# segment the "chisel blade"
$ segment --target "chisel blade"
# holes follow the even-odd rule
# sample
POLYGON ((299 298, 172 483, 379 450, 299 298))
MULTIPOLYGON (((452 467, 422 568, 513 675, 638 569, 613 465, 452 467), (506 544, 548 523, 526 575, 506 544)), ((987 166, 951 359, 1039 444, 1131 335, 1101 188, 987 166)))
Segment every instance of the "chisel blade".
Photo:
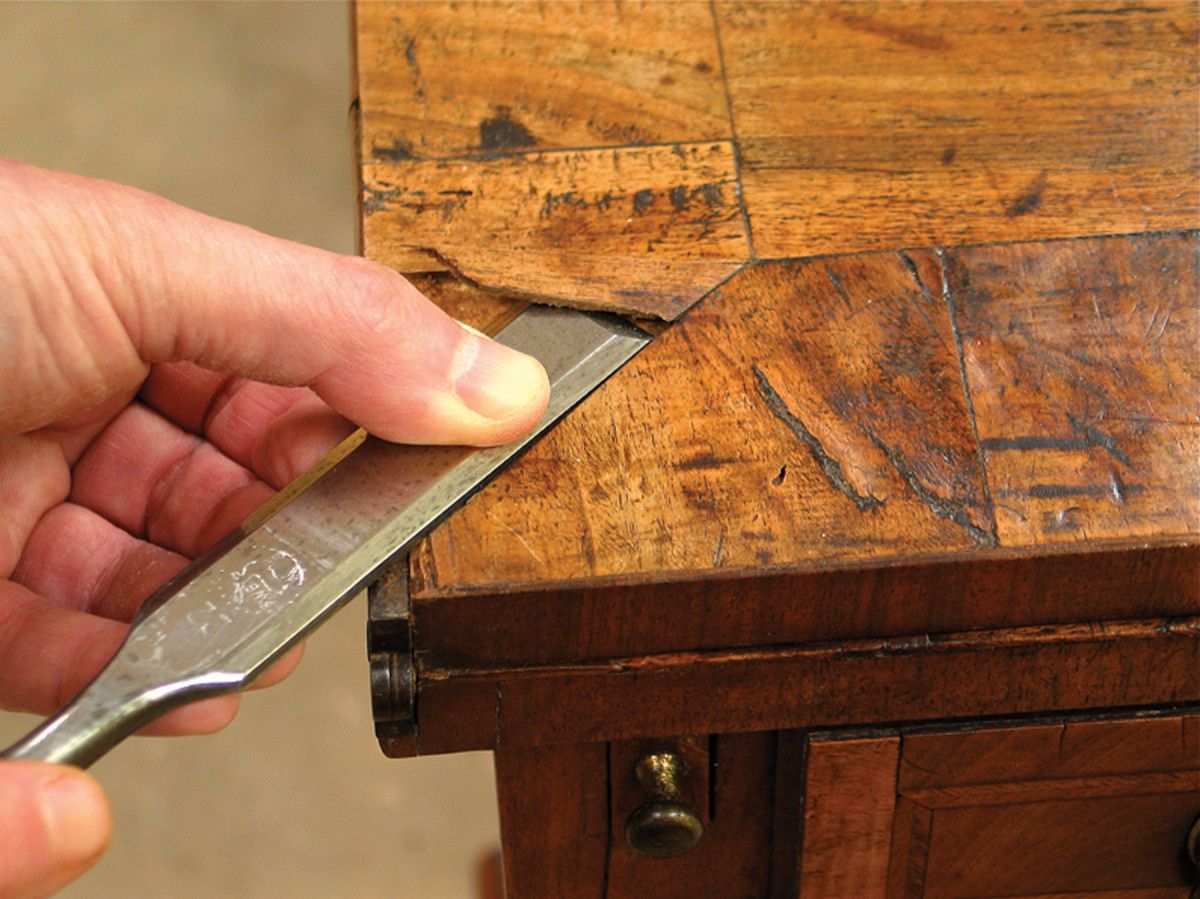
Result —
POLYGON ((242 689, 274 661, 368 583, 389 562, 406 553, 413 544, 484 485, 650 341, 652 336, 616 316, 534 306, 523 312, 495 337, 499 342, 540 359, 552 385, 548 409, 532 431, 515 442, 494 448, 418 447, 387 443, 359 433, 148 599, 112 661, 73 701, 0 757, 61 762, 86 767, 129 734, 170 709, 201 698, 242 689))

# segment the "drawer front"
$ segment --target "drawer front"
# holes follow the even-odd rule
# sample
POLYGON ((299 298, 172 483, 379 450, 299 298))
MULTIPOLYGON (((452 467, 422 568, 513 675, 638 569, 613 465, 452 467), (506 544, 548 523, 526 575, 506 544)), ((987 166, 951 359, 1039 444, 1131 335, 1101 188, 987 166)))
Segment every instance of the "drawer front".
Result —
POLYGON ((1148 718, 992 727, 968 731, 906 732, 852 739, 816 734, 807 739, 802 845, 798 858, 798 895, 805 897, 864 896, 993 897, 1091 895, 1187 896, 1196 873, 1183 849, 1188 830, 1200 812, 1200 717, 1192 714, 1148 718))

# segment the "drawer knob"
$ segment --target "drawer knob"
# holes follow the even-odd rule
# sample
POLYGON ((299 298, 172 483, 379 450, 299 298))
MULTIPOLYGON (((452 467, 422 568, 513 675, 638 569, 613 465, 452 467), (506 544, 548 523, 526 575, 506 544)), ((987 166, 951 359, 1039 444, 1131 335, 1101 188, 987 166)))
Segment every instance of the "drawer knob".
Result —
POLYGON ((1193 822, 1185 839, 1185 850, 1191 862, 1196 868, 1198 873, 1200 873, 1200 815, 1193 822))
POLYGON ((626 823, 625 833, 628 844, 638 853, 652 858, 668 858, 684 854, 696 846, 703 834, 703 825, 697 813, 680 799, 680 786, 687 769, 684 760, 674 752, 650 753, 640 758, 635 767, 635 774, 639 782, 647 791, 648 799, 631 814, 626 823))

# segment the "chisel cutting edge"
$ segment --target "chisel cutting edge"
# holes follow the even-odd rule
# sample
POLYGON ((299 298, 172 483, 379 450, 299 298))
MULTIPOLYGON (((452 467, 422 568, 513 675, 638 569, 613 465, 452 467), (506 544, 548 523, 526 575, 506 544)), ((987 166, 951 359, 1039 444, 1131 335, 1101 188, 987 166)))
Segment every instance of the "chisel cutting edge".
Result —
POLYGON ((150 597, 139 612, 126 639, 105 669, 60 712, 3 753, 2 758, 41 760, 88 766, 125 737, 172 708, 200 699, 241 689, 370 581, 373 577, 484 485, 651 340, 651 336, 617 316, 534 306, 523 312, 496 336, 497 341, 540 359, 550 378, 551 394, 547 410, 530 434, 503 446, 483 449, 403 446, 365 437, 361 432, 150 597))

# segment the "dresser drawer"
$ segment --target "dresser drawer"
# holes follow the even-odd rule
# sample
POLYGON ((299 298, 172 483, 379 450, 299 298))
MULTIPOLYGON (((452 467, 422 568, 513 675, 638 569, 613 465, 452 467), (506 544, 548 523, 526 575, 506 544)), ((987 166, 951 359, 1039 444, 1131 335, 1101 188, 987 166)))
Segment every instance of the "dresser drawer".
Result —
POLYGON ((1146 718, 990 727, 970 730, 905 732, 859 738, 814 733, 805 739, 802 843, 798 856, 797 894, 804 897, 859 896, 993 897, 1083 895, 1187 896, 1195 873, 1184 847, 1188 831, 1200 811, 1200 718, 1191 714, 1146 718))

